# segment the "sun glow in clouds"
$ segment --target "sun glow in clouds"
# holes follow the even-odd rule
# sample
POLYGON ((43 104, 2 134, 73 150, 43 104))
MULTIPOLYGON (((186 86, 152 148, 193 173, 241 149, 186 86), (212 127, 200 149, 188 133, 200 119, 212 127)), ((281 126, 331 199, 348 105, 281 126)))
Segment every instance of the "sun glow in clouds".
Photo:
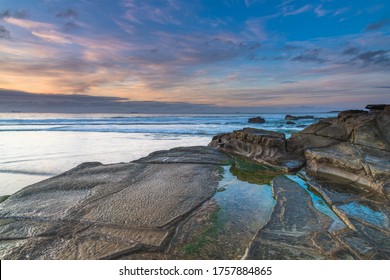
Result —
POLYGON ((122 0, 94 3, 86 1, 18 1, 4 0, 0 5, 0 89, 40 94, 52 94, 104 96, 120 97, 130 101, 182 102, 226 106, 277 106, 292 105, 361 106, 367 103, 389 102, 390 36, 389 4, 385 1, 355 1, 352 7, 336 1, 219 1, 211 3, 207 1, 130 1, 122 0))

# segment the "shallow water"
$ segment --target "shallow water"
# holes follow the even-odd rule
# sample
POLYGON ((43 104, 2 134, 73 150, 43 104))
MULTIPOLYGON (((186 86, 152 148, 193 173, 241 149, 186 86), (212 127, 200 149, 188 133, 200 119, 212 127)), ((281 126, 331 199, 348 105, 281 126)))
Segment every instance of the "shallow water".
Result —
POLYGON ((352 202, 347 204, 339 206, 340 209, 350 217, 356 218, 364 221, 369 224, 385 229, 389 229, 389 219, 387 215, 378 209, 374 209, 372 206, 366 205, 362 202, 352 202))
POLYGON ((186 221, 182 228, 180 235, 175 237, 173 243, 175 253, 182 254, 190 258, 215 259, 239 259, 243 257, 248 245, 259 230, 269 221, 275 202, 272 192, 272 188, 267 184, 255 184, 240 180, 232 173, 230 166, 225 166, 223 172, 223 178, 219 184, 219 189, 215 195, 193 216, 186 221))
POLYGON ((329 232, 340 230, 346 227, 345 223, 337 216, 326 202, 319 196, 310 190, 310 189, 305 181, 296 175, 286 175, 287 177, 301 186, 309 195, 312 201, 315 208, 332 219, 333 220, 332 224, 329 229, 329 232))

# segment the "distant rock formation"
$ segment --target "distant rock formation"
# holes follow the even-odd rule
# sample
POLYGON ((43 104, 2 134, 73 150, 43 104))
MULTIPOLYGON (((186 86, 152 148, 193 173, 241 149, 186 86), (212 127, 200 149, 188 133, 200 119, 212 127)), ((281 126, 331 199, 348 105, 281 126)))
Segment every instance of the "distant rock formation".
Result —
POLYGON ((385 110, 387 106, 388 107, 389 105, 387 104, 370 104, 368 105, 364 108, 371 110, 385 110))
POLYGON ((285 120, 293 120, 308 119, 314 119, 314 116, 310 115, 302 116, 298 116, 286 115, 285 118, 285 120))
POLYGON ((248 123, 265 123, 265 119, 259 116, 258 117, 250 118, 248 119, 248 123))

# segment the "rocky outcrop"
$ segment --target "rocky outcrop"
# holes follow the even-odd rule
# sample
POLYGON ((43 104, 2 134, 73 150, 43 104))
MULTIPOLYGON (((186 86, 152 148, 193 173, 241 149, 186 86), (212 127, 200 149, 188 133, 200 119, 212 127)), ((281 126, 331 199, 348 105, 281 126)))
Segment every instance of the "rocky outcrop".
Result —
POLYGON ((323 119, 300 132, 293 135, 287 142, 287 150, 294 153, 303 152, 305 156, 308 171, 318 174, 340 178, 356 183, 371 190, 375 190, 387 196, 389 191, 390 177, 390 112, 386 106, 381 106, 382 110, 376 109, 369 112, 365 111, 355 110, 340 112, 337 118, 323 119))
POLYGON ((249 245, 245 259, 390 259, 390 249, 389 202, 382 197, 369 192, 363 192, 350 183, 343 183, 322 179, 314 179, 303 172, 301 177, 306 177, 307 183, 297 176, 280 176, 273 179, 272 184, 276 203, 270 219, 266 226, 260 229, 249 245), (318 192, 324 199, 317 196, 318 192))
POLYGON ((259 116, 260 117, 256 117, 250 118, 248 119, 248 123, 265 123, 265 119, 259 116))
POLYGON ((285 118, 285 120, 289 120, 291 121, 295 120, 308 119, 314 119, 314 116, 310 115, 302 116, 298 116, 286 115, 285 118))
POLYGON ((376 191, 390 198, 390 105, 367 105, 372 111, 352 110, 340 112, 336 118, 321 119, 316 123, 309 126, 300 132, 292 134, 290 138, 286 140, 284 134, 248 128, 230 133, 216 136, 209 145, 220 149, 228 153, 241 155, 259 162, 264 162, 281 167, 288 172, 300 169, 306 162, 308 172, 319 175, 330 176, 356 183, 363 188, 376 191))
POLYGON ((267 163, 281 168, 288 172, 300 169, 304 163, 303 155, 296 153, 287 153, 286 148, 286 139, 284 134, 265 130, 250 128, 245 128, 242 130, 236 131, 229 133, 218 135, 213 138, 209 146, 216 147, 225 152, 246 157, 261 163, 267 163))

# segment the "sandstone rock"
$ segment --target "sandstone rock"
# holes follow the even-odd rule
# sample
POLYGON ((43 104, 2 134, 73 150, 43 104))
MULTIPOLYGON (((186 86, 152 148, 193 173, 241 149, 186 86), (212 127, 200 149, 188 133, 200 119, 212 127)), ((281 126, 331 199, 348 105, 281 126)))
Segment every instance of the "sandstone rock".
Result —
POLYGON ((330 125, 316 132, 317 135, 331 138, 341 141, 347 141, 349 136, 347 131, 344 126, 343 126, 339 124, 334 124, 336 125, 330 125))
POLYGON ((344 246, 328 234, 328 229, 333 220, 313 207, 310 197, 298 184, 284 176, 279 176, 273 180, 272 184, 276 200, 276 204, 269 223, 259 231, 250 245, 245 259, 328 259, 337 258, 333 255, 344 246))
POLYGON ((240 155, 262 163, 267 163, 282 168, 288 172, 301 168, 304 162, 302 155, 296 154, 288 154, 286 150, 286 140, 284 134, 265 130, 249 128, 244 128, 243 130, 239 130, 232 133, 223 134, 215 136, 209 146, 213 147, 217 147, 222 151, 236 155, 240 155))
POLYGON ((370 192, 362 192, 360 188, 354 185, 348 184, 340 186, 338 181, 333 181, 329 178, 305 174, 310 186, 317 192, 325 195, 327 206, 321 202, 319 207, 315 205, 314 193, 309 196, 310 190, 305 191, 295 182, 284 176, 276 177, 272 183, 276 200, 276 204, 270 220, 266 226, 260 229, 248 248, 246 259, 352 259, 387 259, 390 255, 390 238, 389 215, 390 204, 387 200, 370 192), (332 224, 331 220, 335 218, 344 222, 344 227, 338 227, 335 232, 331 230, 332 224), (323 211, 324 207, 328 207, 328 211, 323 211), (299 209, 295 206, 299 204, 299 209))
POLYGON ((297 154, 303 154, 304 150, 308 148, 327 147, 340 143, 340 141, 336 139, 331 138, 322 136, 320 136, 313 134, 293 133, 291 137, 285 142, 287 142, 286 144, 287 152, 297 154))
POLYGON ((383 189, 385 185, 390 179, 390 174, 389 170, 390 164, 390 152, 363 147, 349 143, 342 143, 324 148, 307 149, 305 152, 305 156, 308 170, 319 173, 331 175, 357 183, 363 187, 383 193, 383 189))
POLYGON ((157 153, 147 159, 155 163, 144 162, 104 165, 97 163, 84 164, 60 175, 30 186, 16 193, 0 204, 0 259, 95 259, 118 258, 134 253, 157 251, 166 245, 178 222, 184 217, 195 210, 215 193, 221 178, 219 162, 229 162, 229 157, 218 152, 211 148, 203 148, 195 147, 157 153), (191 160, 195 163, 174 163, 179 161, 172 160, 170 164, 162 164, 167 162, 166 158, 171 159, 181 155, 185 161, 191 160), (214 157, 214 164, 209 163, 214 157))
POLYGON ((265 119, 259 116, 259 117, 250 118, 248 119, 248 123, 265 123, 265 119))

